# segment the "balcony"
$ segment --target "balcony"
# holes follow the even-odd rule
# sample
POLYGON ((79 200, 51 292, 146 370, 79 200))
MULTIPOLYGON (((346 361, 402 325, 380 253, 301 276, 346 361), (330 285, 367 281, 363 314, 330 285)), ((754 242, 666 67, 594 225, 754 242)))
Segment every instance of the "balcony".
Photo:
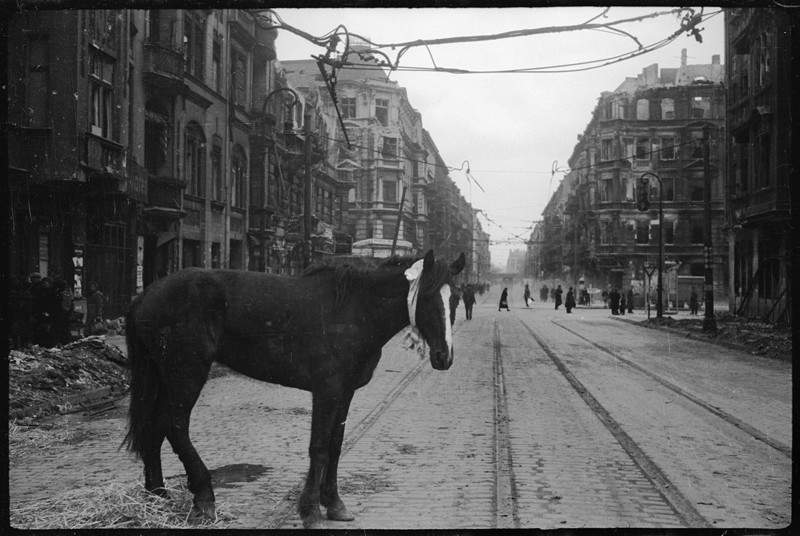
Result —
POLYGON ((762 189, 752 194, 737 197, 732 200, 732 205, 735 224, 740 224, 749 220, 754 220, 763 217, 772 216, 777 212, 785 212, 788 218, 790 203, 790 199, 788 188, 784 187, 780 188, 771 187, 771 188, 762 189))
POLYGON ((186 182, 180 179, 171 177, 159 176, 148 174, 148 205, 143 211, 144 214, 170 220, 175 220, 183 218, 186 214, 182 209, 181 202, 183 191, 186 187, 186 182))
POLYGON ((94 176, 99 176, 103 175, 112 177, 125 181, 126 175, 123 165, 123 146, 111 140, 106 139, 87 132, 85 136, 86 142, 86 151, 84 161, 86 166, 94 176))
POLYGON ((144 56, 143 75, 145 84, 159 91, 172 95, 180 93, 183 88, 183 75, 185 67, 185 63, 182 52, 167 46, 157 43, 146 43, 144 47, 144 56))

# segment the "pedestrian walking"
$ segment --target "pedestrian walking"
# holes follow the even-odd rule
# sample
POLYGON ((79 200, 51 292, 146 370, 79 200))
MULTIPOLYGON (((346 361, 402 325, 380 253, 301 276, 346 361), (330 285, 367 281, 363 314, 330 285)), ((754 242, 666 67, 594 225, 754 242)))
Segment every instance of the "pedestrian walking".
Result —
POLYGON ((504 308, 508 311, 510 311, 508 304, 508 287, 504 288, 501 294, 498 310, 499 311, 503 308, 504 308))
POLYGON ((609 288, 604 290, 603 291, 601 295, 603 302, 603 306, 604 308, 608 308, 608 303, 610 295, 610 286, 609 284, 609 288))
POLYGON ((524 299, 526 307, 529 307, 529 301, 532 301, 531 293, 529 287, 529 286, 526 282, 524 292, 524 299))
POLYGON ((573 287, 569 287, 568 291, 566 295, 565 306, 567 313, 571 313, 571 311, 576 305, 574 294, 573 287))
POLYGON ((84 335, 87 336, 93 334, 95 323, 100 323, 104 321, 104 310, 107 300, 105 295, 100 291, 96 281, 89 282, 88 292, 86 300, 87 315, 86 320, 86 327, 84 335))
POLYGON ((456 287, 455 287, 449 298, 450 316, 450 322, 451 326, 454 324, 456 312, 458 305, 460 301, 460 290, 456 287))
POLYGON ((561 287, 561 285, 558 285, 555 291, 555 310, 558 310, 560 306, 562 303, 562 297, 563 291, 561 287))
POLYGON ((633 311, 633 300, 634 294, 633 287, 629 287, 628 291, 627 292, 626 301, 628 313, 632 313, 633 311))
POLYGON ((625 294, 621 293, 620 294, 620 310, 619 310, 621 315, 625 315, 626 309, 626 298, 625 294))
POLYGON ((463 293, 463 299, 465 308, 466 318, 468 320, 472 320, 473 312, 473 307, 476 302, 475 294, 473 286, 471 285, 467 285, 463 293))
POLYGON ((690 308, 690 314, 697 315, 698 313, 698 294, 694 287, 691 287, 690 302, 689 300, 690 308))
POLYGON ((542 302, 546 302, 548 298, 549 289, 545 284, 540 290, 540 298, 542 302))
POLYGON ((608 301, 613 315, 619 315, 620 298, 620 294, 614 286, 609 293, 608 301))

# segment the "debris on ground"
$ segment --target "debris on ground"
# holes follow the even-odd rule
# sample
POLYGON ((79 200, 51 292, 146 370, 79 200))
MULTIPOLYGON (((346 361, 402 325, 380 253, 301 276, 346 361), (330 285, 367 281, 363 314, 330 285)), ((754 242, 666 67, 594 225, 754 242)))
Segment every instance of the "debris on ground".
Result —
POLYGON ((216 504, 217 519, 213 522, 192 512, 193 496, 186 487, 181 477, 166 480, 165 485, 169 498, 164 498, 146 491, 141 481, 119 483, 115 482, 104 486, 76 489, 47 499, 34 501, 13 509, 10 518, 10 525, 21 530, 84 529, 145 529, 226 528, 234 520, 225 502, 216 504))
POLYGON ((35 346, 20 350, 11 350, 7 358, 9 374, 9 415, 15 414, 15 410, 42 408, 36 413, 39 417, 59 412, 58 404, 67 397, 107 387, 116 392, 125 392, 129 387, 128 359, 117 347, 106 344, 104 336, 91 336, 60 347, 46 348, 35 346))
POLYGON ((683 316, 677 318, 668 314, 660 318, 654 316, 646 321, 649 325, 668 327, 673 330, 683 331, 699 338, 704 338, 714 341, 722 341, 746 347, 751 354, 766 357, 789 361, 792 357, 792 335, 790 327, 783 327, 753 319, 749 319, 726 312, 716 313, 714 317, 717 328, 716 332, 706 333, 703 330, 704 317, 702 311, 699 315, 689 317, 683 316))

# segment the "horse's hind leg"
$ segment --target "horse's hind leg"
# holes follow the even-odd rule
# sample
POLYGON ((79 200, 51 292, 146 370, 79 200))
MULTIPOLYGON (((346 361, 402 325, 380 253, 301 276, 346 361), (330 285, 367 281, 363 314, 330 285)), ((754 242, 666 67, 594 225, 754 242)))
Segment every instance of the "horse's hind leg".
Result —
POLYGON ((338 492, 338 465, 341 453, 347 416, 354 392, 348 392, 339 403, 329 445, 329 457, 325 473, 320 490, 320 503, 327 508, 327 515, 328 519, 339 521, 350 521, 354 519, 343 503, 338 492))
POLYGON ((147 445, 142 453, 142 458, 144 465, 145 489, 160 496, 166 497, 167 495, 164 484, 161 461, 161 448, 166 435, 167 421, 167 413, 161 403, 163 399, 159 399, 156 408, 156 415, 153 429, 147 445))

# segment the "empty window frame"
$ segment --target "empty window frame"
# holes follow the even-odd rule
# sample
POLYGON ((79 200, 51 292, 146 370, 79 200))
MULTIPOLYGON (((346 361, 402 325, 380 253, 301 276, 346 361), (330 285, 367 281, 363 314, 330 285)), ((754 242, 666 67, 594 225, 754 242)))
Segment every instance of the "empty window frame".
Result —
POLYGON ((351 119, 356 118, 356 97, 341 97, 341 111, 343 119, 351 119))
POLYGON ((651 156, 650 137, 636 137, 635 158, 638 160, 650 160, 651 156))
POLYGON ((375 99, 375 116, 377 120, 380 124, 384 126, 388 126, 389 120, 389 99, 375 99))

